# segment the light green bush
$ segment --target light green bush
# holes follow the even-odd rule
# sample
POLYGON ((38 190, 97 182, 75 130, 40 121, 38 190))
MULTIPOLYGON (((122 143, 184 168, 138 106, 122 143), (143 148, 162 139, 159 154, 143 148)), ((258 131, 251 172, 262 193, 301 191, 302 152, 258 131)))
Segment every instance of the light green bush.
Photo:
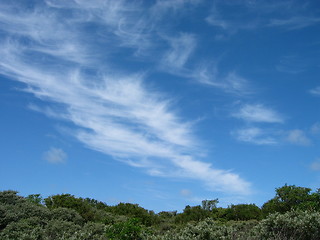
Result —
POLYGON ((217 240, 219 239, 224 240, 243 239, 247 239, 248 232, 257 224, 257 221, 231 222, 227 224, 221 224, 209 218, 202 221, 194 224, 190 223, 184 227, 175 231, 172 230, 162 234, 154 234, 150 236, 146 236, 145 240, 146 239, 159 240, 164 240, 168 239, 173 240, 217 240))
POLYGON ((284 214, 277 213, 269 215, 266 219, 262 220, 258 226, 253 229, 253 233, 257 238, 262 239, 276 239, 287 240, 291 239, 308 240, 316 240, 320 239, 320 212, 300 211, 291 211, 284 214))
POLYGON ((0 232, 0 239, 5 240, 42 240, 44 236, 43 221, 40 219, 36 217, 31 217, 33 218, 22 219, 16 222, 12 222, 6 226, 4 230, 0 232))

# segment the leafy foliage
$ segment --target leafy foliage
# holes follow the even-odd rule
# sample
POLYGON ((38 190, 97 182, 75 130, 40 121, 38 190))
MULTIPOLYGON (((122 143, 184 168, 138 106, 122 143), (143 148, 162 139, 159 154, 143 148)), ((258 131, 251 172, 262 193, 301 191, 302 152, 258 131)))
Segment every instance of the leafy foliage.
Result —
POLYGON ((265 203, 261 209, 253 204, 243 204, 231 205, 227 208, 217 207, 218 199, 202 201, 202 206, 186 206, 182 213, 164 211, 156 214, 143 208, 136 204, 126 203, 120 203, 114 206, 109 206, 102 202, 88 198, 78 198, 69 194, 53 195, 43 200, 40 194, 32 194, 25 198, 18 195, 16 191, 6 191, 0 192, 0 239, 9 240, 50 240, 54 239, 71 240, 104 240, 108 239, 121 240, 136 240, 140 239, 157 240, 165 240, 169 239, 178 240, 198 239, 205 240, 221 239, 258 240, 262 239, 271 240, 292 240, 296 239, 307 240, 320 239, 320 191, 313 192, 307 188, 286 185, 276 189, 275 197, 265 203))
POLYGON ((298 187, 294 185, 284 185, 284 186, 276 189, 276 196, 272 199, 267 202, 262 206, 262 210, 265 215, 276 212, 283 213, 296 209, 305 210, 320 210, 320 194, 319 190, 311 194, 311 188, 298 187))
POLYGON ((275 213, 270 215, 265 219, 261 221, 259 225, 254 229, 259 237, 262 239, 282 239, 284 240, 289 239, 312 240, 316 240, 320 238, 320 212, 315 212, 296 210, 298 211, 293 210, 284 214, 279 213, 275 213))
POLYGON ((117 223, 108 227, 107 230, 107 235, 109 239, 116 240, 137 240, 141 239, 142 227, 139 220, 140 219, 132 218, 124 222, 117 223))
POLYGON ((226 218, 229 220, 249 220, 254 219, 258 220, 261 219, 262 215, 261 209, 254 204, 239 204, 237 205, 232 205, 227 209, 226 214, 226 218))

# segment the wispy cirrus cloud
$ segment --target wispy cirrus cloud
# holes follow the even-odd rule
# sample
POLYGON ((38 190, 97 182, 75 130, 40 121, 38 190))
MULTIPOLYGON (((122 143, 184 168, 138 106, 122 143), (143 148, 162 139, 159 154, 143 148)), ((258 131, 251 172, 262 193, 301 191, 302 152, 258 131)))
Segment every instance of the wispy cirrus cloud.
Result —
POLYGON ((253 126, 249 126, 251 127, 246 127, 235 130, 230 133, 238 141, 252 144, 257 145, 281 145, 288 144, 304 146, 308 146, 312 145, 312 140, 305 131, 299 129, 283 130, 275 128, 265 128, 253 126))
POLYGON ((274 123, 281 123, 285 122, 283 116, 272 109, 264 106, 261 104, 247 104, 243 106, 242 106, 239 110, 232 114, 232 116, 243 120, 249 122, 255 122, 274 123))
POLYGON ((251 30, 256 28, 258 24, 257 22, 253 21, 244 21, 242 20, 246 18, 245 17, 238 13, 237 17, 234 18, 235 15, 229 17, 229 18, 224 16, 224 14, 220 12, 217 6, 215 7, 214 7, 211 14, 206 18, 206 22, 210 25, 211 25, 221 30, 227 34, 227 35, 224 36, 220 35, 215 39, 219 40, 224 39, 231 35, 236 34, 238 31, 243 30, 251 30))
POLYGON ((193 73, 192 78, 196 81, 202 84, 210 86, 221 90, 227 93, 234 95, 238 95, 240 96, 253 94, 254 92, 248 80, 240 76, 235 72, 231 71, 224 75, 219 74, 218 67, 214 65, 210 67, 208 66, 202 66, 197 69, 193 73))
POLYGON ((206 19, 207 23, 223 31, 217 34, 217 39, 227 39, 232 35, 244 30, 247 31, 263 28, 277 27, 285 29, 289 31, 302 29, 319 23, 320 19, 314 11, 316 8, 312 2, 306 2, 302 5, 300 1, 293 0, 279 1, 271 1, 267 3, 259 1, 248 1, 215 1, 212 7, 211 12, 206 19))
POLYGON ((247 128, 244 128, 236 130, 231 133, 238 141, 245 142, 257 145, 273 145, 278 144, 278 140, 267 131, 257 127, 251 127, 247 128))
POLYGON ((176 37, 165 37, 165 39, 169 44, 170 48, 164 55, 162 60, 161 61, 161 67, 167 71, 171 71, 178 74, 183 71, 183 69, 188 60, 195 49, 197 44, 196 39, 194 35, 185 33, 181 33, 176 37))
POLYGON ((257 127, 258 124, 269 124, 284 123, 284 117, 280 114, 274 110, 261 104, 247 104, 240 106, 240 108, 232 113, 231 116, 242 120, 247 124, 249 124, 249 127, 240 128, 231 132, 231 135, 239 141, 253 144, 258 145, 278 145, 281 141, 281 131, 277 130, 273 128, 267 128, 257 127))
POLYGON ((269 24, 267 25, 270 27, 282 27, 287 29, 288 30, 295 30, 311 26, 320 22, 320 18, 319 17, 305 16, 299 16, 295 17, 292 17, 284 19, 271 19, 269 24))
MULTIPOLYGON (((29 12, 20 11, 24 18, 22 22, 14 10, 20 6, 1 3, 0 24, 3 34, 0 40, 2 44, 0 51, 2 58, 0 62, 0 73, 8 78, 25 84, 25 90, 48 104, 43 112, 73 124, 68 132, 88 147, 113 157, 132 166, 143 168, 151 175, 171 177, 189 178, 200 181, 210 190, 231 193, 246 194, 250 193, 250 183, 241 178, 238 174, 219 169, 201 160, 199 142, 193 134, 193 126, 178 115, 169 97, 146 84, 148 80, 143 73, 131 73, 123 65, 116 68, 108 60, 115 51, 123 51, 133 47, 136 53, 145 49, 152 41, 146 26, 149 26, 138 13, 142 12, 138 5, 128 4, 124 1, 94 1, 89 7, 87 1, 48 1, 37 5, 29 12), (84 30, 88 24, 98 30, 92 33, 97 39, 84 30), (150 37, 144 42, 144 36, 150 37), (103 56, 102 51, 108 56, 103 56), (65 48, 70 50, 64 52, 65 48)), ((184 40, 186 45, 182 48, 173 39, 171 49, 163 55, 177 68, 183 68, 192 52, 188 47, 196 45, 191 35, 180 35, 179 41, 184 40)), ((37 105, 33 109, 42 110, 37 105)))
POLYGON ((316 96, 320 96, 320 86, 315 88, 314 88, 310 90, 309 89, 309 93, 311 93, 311 94, 316 96))

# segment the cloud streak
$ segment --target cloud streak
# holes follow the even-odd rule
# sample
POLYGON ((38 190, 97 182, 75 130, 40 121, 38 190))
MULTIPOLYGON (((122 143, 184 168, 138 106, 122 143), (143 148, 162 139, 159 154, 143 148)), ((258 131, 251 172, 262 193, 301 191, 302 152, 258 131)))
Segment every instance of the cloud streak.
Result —
POLYGON ((311 26, 320 22, 320 18, 303 16, 299 16, 297 17, 293 17, 285 19, 272 19, 268 25, 270 27, 283 27, 289 30, 295 30, 311 26))
POLYGON ((219 89, 228 94, 241 96, 248 95, 252 94, 253 92, 252 88, 251 88, 248 80, 240 76, 235 72, 230 72, 223 76, 219 73, 217 65, 210 66, 212 67, 206 66, 202 66, 195 70, 192 76, 193 79, 199 83, 219 89))
MULTIPOLYGON (((139 52, 149 43, 141 40, 146 32, 146 23, 136 16, 138 6, 127 5, 122 1, 116 4, 108 1, 98 1, 89 6, 85 1, 64 2, 60 1, 46 1, 47 6, 38 6, 32 11, 25 13, 23 21, 14 14, 16 6, 6 5, 0 12, 0 25, 4 34, 0 40, 3 46, 0 51, 2 58, 0 65, 0 73, 9 78, 26 84, 25 90, 48 104, 43 111, 48 115, 72 123, 74 127, 69 132, 81 142, 90 148, 113 157, 132 166, 144 168, 149 174, 159 176, 189 178, 203 182, 209 190, 229 193, 250 194, 250 184, 238 175, 229 171, 214 168, 211 164, 203 162, 199 157, 200 147, 196 138, 192 132, 192 124, 179 117, 173 107, 172 100, 154 88, 146 86, 148 79, 141 73, 130 73, 124 68, 116 68, 99 53, 102 48, 110 58, 114 50, 133 48, 139 52), (89 36, 82 28, 87 24, 104 29, 111 36, 98 36, 100 42, 89 36), (109 11, 102 14, 97 5, 109 11), (115 36, 121 41, 113 41, 115 36), (71 13, 64 16, 63 11, 71 13), (134 36, 133 41, 129 41, 134 36)), ((177 38, 185 44, 181 47, 175 40, 171 40, 171 49, 163 55, 176 68, 183 68, 195 46, 194 38, 189 35, 181 35, 177 38)), ((54 149, 49 153, 61 157, 49 159, 63 159, 63 152, 54 149)), ((42 110, 37 105, 33 109, 42 110)))
POLYGON ((272 109, 266 107, 260 104, 247 104, 238 109, 240 110, 232 115, 235 117, 241 119, 248 122, 277 123, 283 123, 284 121, 283 117, 278 113, 272 109))
POLYGON ((282 28, 289 31, 298 30, 318 24, 320 20, 316 12, 311 10, 318 8, 311 2, 307 2, 301 5, 301 2, 293 0, 279 1, 269 1, 267 4, 259 1, 218 1, 220 0, 214 2, 211 12, 206 19, 208 24, 218 29, 219 33, 216 37, 221 40, 226 39, 231 36, 234 35, 240 31, 249 31, 264 28, 282 28), (308 9, 315 13, 310 15, 308 9))
POLYGON ((312 89, 308 92, 311 93, 311 94, 316 96, 320 96, 320 86, 318 87, 317 87, 313 89, 312 89))
POLYGON ((162 60, 162 61, 161 65, 166 69, 171 69, 171 71, 177 71, 179 72, 184 66, 188 60, 190 56, 194 50, 196 46, 196 40, 194 36, 190 34, 183 33, 178 36, 174 38, 165 38, 168 42, 170 46, 170 50, 166 52, 162 60))
POLYGON ((232 134, 238 141, 245 142, 257 145, 273 145, 278 144, 278 143, 277 139, 271 136, 270 135, 269 137, 270 133, 260 128, 256 127, 249 127, 251 128, 247 128, 239 129, 237 130, 232 132, 232 134))

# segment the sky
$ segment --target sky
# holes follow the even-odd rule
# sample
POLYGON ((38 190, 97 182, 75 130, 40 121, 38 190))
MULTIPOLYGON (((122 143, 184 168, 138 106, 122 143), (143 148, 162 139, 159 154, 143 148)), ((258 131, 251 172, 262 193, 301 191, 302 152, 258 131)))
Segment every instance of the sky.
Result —
POLYGON ((79 197, 90 197, 113 205, 123 202, 135 203, 150 210, 161 211, 181 210, 187 205, 200 205, 203 199, 219 199, 219 206, 243 203, 254 203, 260 206, 275 195, 275 189, 286 184, 307 187, 316 190, 320 185, 320 1, 287 0, 279 1, 245 0, 216 1, 196 0, 68 0, 1 0, 0 5, 0 149, 1 156, 0 190, 16 189, 23 196, 38 193, 45 197, 55 194, 69 193, 79 197))

